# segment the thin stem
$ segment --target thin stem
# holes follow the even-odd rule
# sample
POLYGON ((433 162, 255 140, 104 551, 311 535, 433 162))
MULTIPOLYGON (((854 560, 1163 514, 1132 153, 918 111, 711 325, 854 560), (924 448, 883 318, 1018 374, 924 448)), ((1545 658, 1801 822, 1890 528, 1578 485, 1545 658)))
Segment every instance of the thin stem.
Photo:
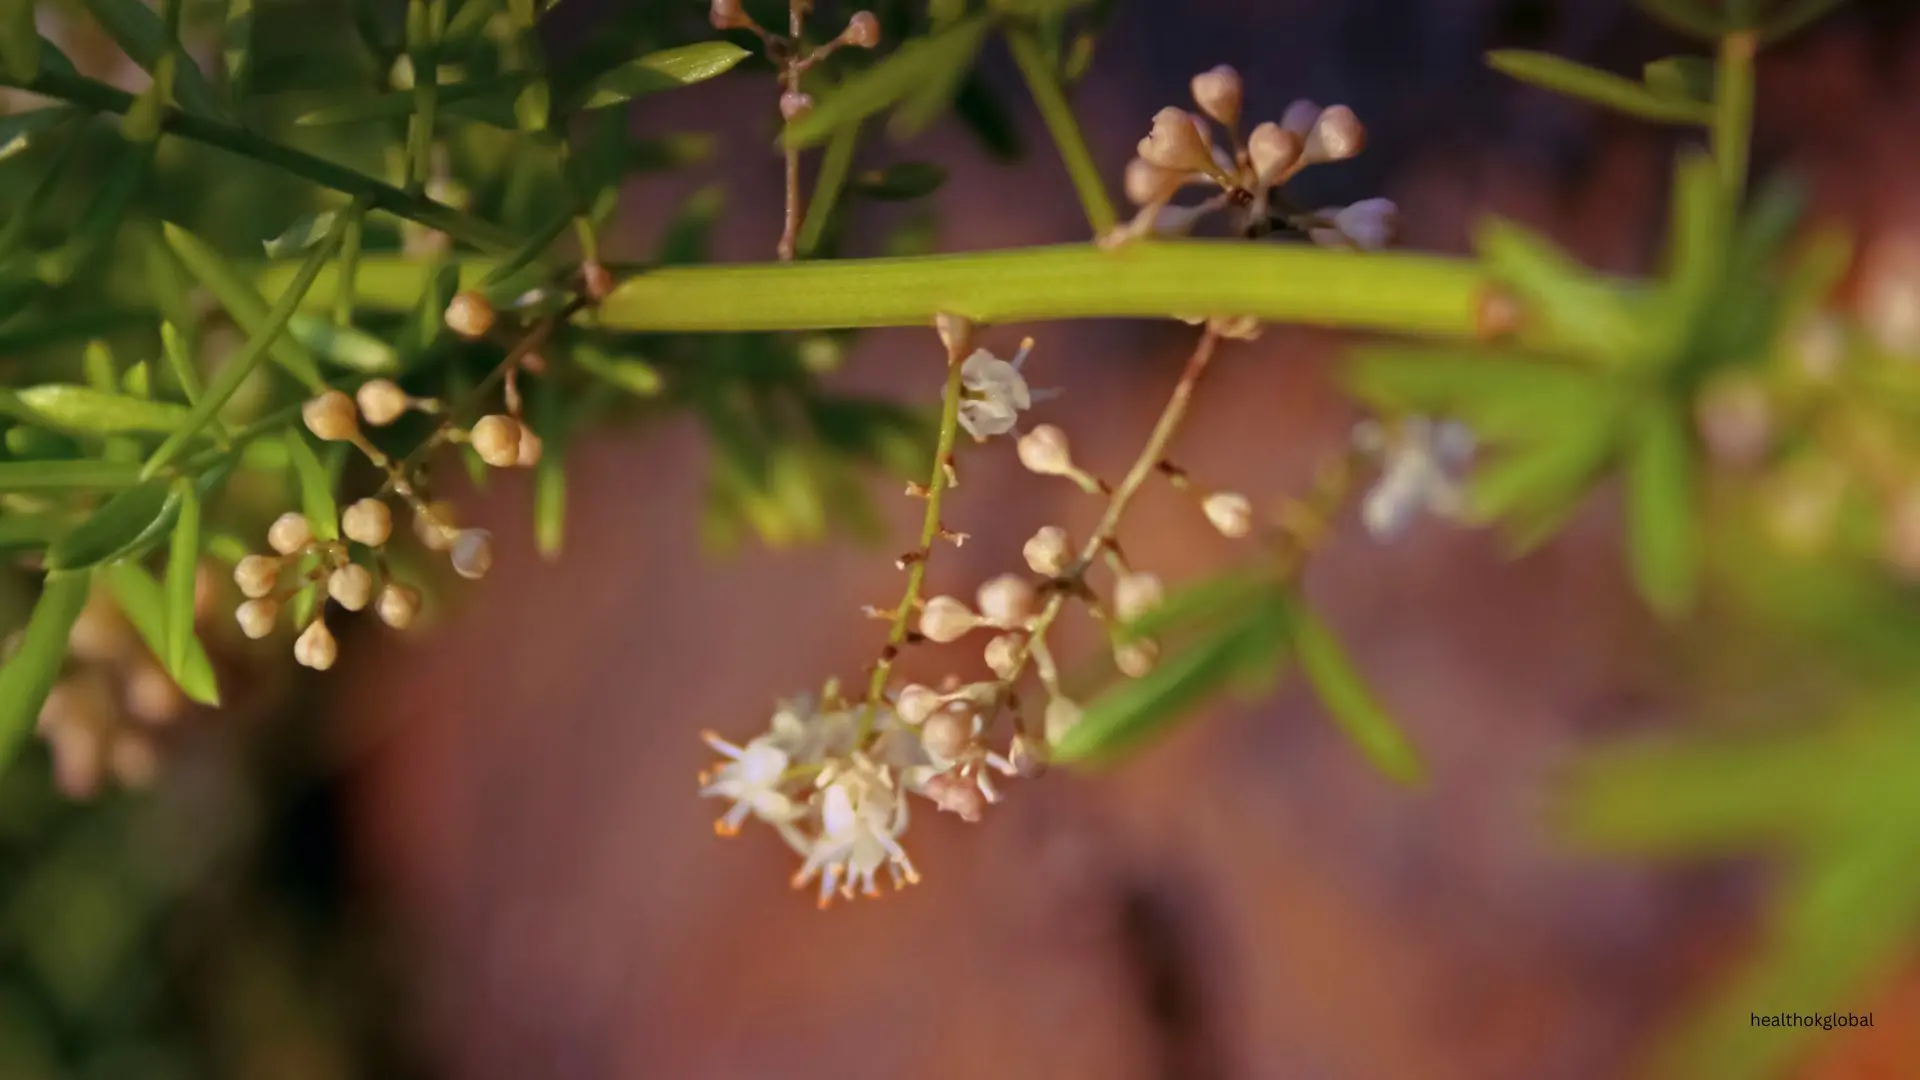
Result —
POLYGON ((966 349, 956 347, 949 354, 938 440, 926 488, 925 509, 917 556, 908 568, 908 580, 904 595, 892 618, 885 648, 870 680, 861 729, 861 742, 871 730, 874 714, 891 674, 893 655, 906 639, 913 615, 918 606, 931 550, 941 528, 941 507, 944 494, 950 485, 953 452, 958 430, 958 412, 962 397, 961 376, 966 349))
MULTIPOLYGON (((380 210, 442 232, 484 251, 503 252, 518 247, 518 240, 509 231, 434 200, 406 192, 360 172, 260 136, 236 126, 172 108, 163 109, 161 130, 165 133, 218 148, 273 166, 335 191, 366 200, 369 209, 380 210)), ((94 112, 124 114, 135 103, 135 96, 93 79, 45 68, 29 83, 0 81, 94 112)))
MULTIPOLYGON (((799 149, 784 139, 785 186, 783 231, 777 249, 778 258, 785 263, 795 259, 804 210, 801 192, 799 149)), ((808 0, 789 0, 789 34, 783 55, 779 61, 782 71, 781 83, 784 94, 799 94, 801 85, 802 59, 801 53, 805 11, 808 0)))
POLYGON ((1729 206, 1737 206, 1745 192, 1748 174, 1755 88, 1755 58, 1758 40, 1756 32, 1751 29, 1739 29, 1724 35, 1719 45, 1714 108, 1711 129, 1711 143, 1729 206))
POLYGON ((1108 194, 1104 180, 1093 160, 1076 117, 1038 41, 1028 29, 1014 29, 1007 34, 1009 46, 1073 183, 1095 236, 1104 236, 1113 230, 1117 222, 1117 214, 1108 194))
POLYGON ((798 241, 798 253, 809 257, 817 250, 851 169, 856 153, 861 125, 857 122, 835 132, 823 153, 812 193, 812 197, 798 241))
POLYGON ((416 196, 423 193, 432 172, 432 153, 437 109, 439 36, 445 31, 445 0, 410 0, 408 26, 412 40, 408 42, 413 65, 414 111, 409 119, 407 191, 416 196))
POLYGON ((357 202, 348 212, 338 264, 338 277, 339 285, 333 298, 333 321, 340 326, 352 325, 355 303, 355 283, 362 245, 363 215, 361 205, 357 202))

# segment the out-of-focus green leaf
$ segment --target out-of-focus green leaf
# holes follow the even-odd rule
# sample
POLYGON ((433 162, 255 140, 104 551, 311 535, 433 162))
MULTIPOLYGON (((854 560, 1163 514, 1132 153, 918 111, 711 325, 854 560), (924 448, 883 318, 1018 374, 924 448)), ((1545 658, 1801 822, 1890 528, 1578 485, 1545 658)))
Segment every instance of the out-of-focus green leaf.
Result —
POLYGON ((1208 623, 1218 620, 1238 621, 1252 605, 1274 603, 1278 598, 1274 582, 1244 571, 1234 571, 1172 590, 1162 601, 1137 618, 1115 629, 1115 640, 1125 643, 1197 627, 1204 630, 1208 623))
MULTIPOLYGON (((410 116, 416 107, 413 89, 402 89, 326 106, 301 115, 294 121, 297 126, 322 126, 396 120, 410 116)), ((530 75, 524 72, 514 72, 456 83, 441 83, 436 87, 437 105, 452 106, 492 99, 504 102, 527 84, 530 75)))
POLYGON ((1846 0, 1788 0, 1770 15, 1761 27, 1762 42, 1772 43, 1791 36, 1838 8, 1846 0))
POLYGON ((204 73, 187 57, 178 40, 171 35, 155 11, 139 0, 85 0, 95 18, 127 55, 144 70, 154 74, 163 57, 171 55, 180 58, 173 76, 173 91, 182 106, 192 112, 215 117, 222 113, 216 96, 204 73))
POLYGON ((901 109, 892 132, 897 138, 911 135, 951 102, 982 43, 989 22, 978 16, 961 21, 931 36, 907 42, 885 60, 847 79, 840 87, 822 98, 807 115, 786 127, 783 138, 789 148, 803 148, 823 142, 837 130, 898 105, 901 109))
POLYGON ((123 142, 119 155, 78 225, 61 248, 42 257, 36 269, 40 279, 52 285, 64 284, 89 267, 95 259, 110 248, 130 204, 147 177, 153 159, 156 142, 123 142))
POLYGON ((820 250, 827 237, 840 196, 847 185, 848 176, 858 150, 863 126, 857 121, 834 132, 821 156, 813 193, 797 242, 797 252, 804 257, 810 257, 820 250))
POLYGON ((1717 167, 1712 157, 1702 151, 1681 151, 1673 188, 1666 289, 1661 293, 1663 340, 1640 359, 1644 361, 1670 361, 1684 357, 1685 345, 1700 338, 1724 283, 1728 254, 1731 209, 1725 201, 1717 167))
POLYGON ((0 391, 0 410, 32 423, 42 423, 65 431, 90 434, 170 433, 180 428, 190 415, 187 408, 175 403, 150 400, 69 384, 45 384, 26 388, 10 394, 0 391))
POLYGON ((68 636, 88 599, 90 583, 87 574, 50 573, 28 622, 19 650, 0 667, 0 769, 10 763, 37 717, 60 672, 68 647, 68 636))
POLYGON ((572 354, 574 361, 584 371, 639 397, 648 398, 659 396, 664 387, 664 382, 657 369, 639 358, 610 356, 595 346, 581 344, 574 347, 572 354))
POLYGON ((1648 406, 1642 414, 1626 459, 1627 511, 1630 560, 1638 588, 1651 607, 1664 618, 1678 618, 1690 608, 1696 588, 1698 555, 1694 500, 1694 462, 1685 415, 1663 404, 1648 406))
POLYGON ((1648 89, 1665 98, 1710 103, 1713 94, 1715 79, 1713 62, 1704 57, 1694 56, 1672 56, 1648 63, 1643 70, 1643 79, 1648 89))
POLYGON ((1556 434, 1564 424, 1590 412, 1598 401, 1612 394, 1611 387, 1592 371, 1552 359, 1389 346, 1366 349, 1346 369, 1344 380, 1355 395, 1386 412, 1440 413, 1463 420, 1482 441, 1496 442, 1516 438, 1537 438, 1556 434))
POLYGON ((176 326, 169 321, 161 324, 162 352, 189 406, 197 404, 203 392, 198 369, 191 356, 185 340, 176 326))
POLYGON ((63 122, 75 115, 74 109, 63 106, 55 106, 4 115, 0 115, 0 162, 33 146, 38 137, 58 129, 63 122))
POLYGON ((1384 774, 1406 785, 1424 781, 1425 769, 1417 751, 1375 697, 1333 633, 1304 603, 1296 600, 1287 606, 1291 616, 1288 634, 1300 669, 1339 728, 1351 738, 1369 761, 1384 774))
POLYGON ((1470 486, 1470 499, 1476 518, 1491 520, 1538 506, 1560 506, 1564 500, 1581 497, 1609 462, 1618 444, 1618 409, 1600 406, 1581 423, 1563 429, 1557 436, 1511 447, 1497 459, 1477 469, 1470 486))
POLYGON ((31 82, 38 75, 41 62, 41 44, 34 17, 34 0, 0 0, 0 73, 22 83, 31 82))
POLYGON ((1220 626, 1172 656, 1141 678, 1126 680, 1087 706, 1080 721, 1054 747, 1054 757, 1065 762, 1106 761, 1161 731, 1212 694, 1252 670, 1277 664, 1287 638, 1289 618, 1284 604, 1270 603, 1248 607, 1238 620, 1220 626))
POLYGON ((182 478, 175 481, 175 489, 180 501, 180 508, 169 550, 166 583, 166 620, 165 649, 161 653, 168 671, 181 682, 193 636, 197 570, 201 541, 201 502, 192 480, 182 478))
MULTIPOLYGON (((164 659, 171 642, 173 611, 167 589, 140 563, 127 559, 102 568, 99 572, 123 612, 151 651, 164 659)), ((207 653, 195 634, 189 616, 183 637, 185 652, 179 668, 169 670, 177 685, 194 701, 210 706, 220 704, 217 682, 207 653)))
POLYGON ((711 236, 724 208, 725 192, 720 185, 709 185, 700 189, 687 199, 669 224, 659 243, 655 262, 663 266, 684 265, 706 261, 711 244, 711 236))
POLYGON ((339 513, 333 491, 333 480, 301 429, 289 426, 285 435, 285 445, 300 489, 302 509, 316 538, 325 540, 338 539, 339 513))
MULTIPOLYGON (((325 384, 311 355, 297 342, 278 333, 289 316, 331 250, 328 244, 309 252, 293 284, 281 296, 279 305, 288 307, 287 314, 275 320, 275 312, 257 290, 213 248, 183 228, 168 222, 164 227, 167 242, 188 272, 210 291, 235 322, 253 338, 263 340, 266 353, 304 385, 317 392, 325 384), (288 296, 294 297, 294 305, 288 306, 288 296)), ((241 366, 236 362, 229 362, 222 374, 241 366)), ((215 408, 225 404, 225 396, 220 396, 215 408)))
POLYGON ((84 569, 115 557, 139 542, 168 513, 171 494, 169 482, 155 479, 122 491, 102 505, 84 522, 48 549, 47 566, 54 570, 84 569))
POLYGON ((1619 361, 1646 353, 1648 337, 1615 290, 1596 278, 1550 241, 1510 221, 1492 217, 1476 230, 1476 247, 1494 275, 1512 289, 1562 335, 1569 345, 1590 358, 1619 361))
POLYGON ((265 253, 270 258, 289 258, 306 251, 332 234, 337 228, 340 212, 331 210, 312 214, 304 215, 291 224, 280 234, 264 242, 265 253))
POLYGON ((349 325, 342 325, 314 315, 296 312, 288 321, 286 330, 289 335, 321 359, 338 367, 367 374, 389 374, 399 371, 402 366, 397 351, 383 340, 349 325))
POLYGON ((563 206, 556 211, 528 240, 483 279, 483 287, 498 285, 512 277, 541 258, 574 220, 577 211, 571 206, 563 206))
POLYGON ((536 543, 541 554, 548 559, 557 558, 562 551, 567 499, 565 465, 566 440, 570 433, 564 429, 560 395, 548 391, 539 400, 542 423, 538 432, 543 441, 541 459, 535 468, 534 487, 534 527, 536 543))
POLYGON ((1648 120, 1679 124, 1706 124, 1712 120, 1712 108, 1696 100, 1664 96, 1644 84, 1549 54, 1525 50, 1498 50, 1488 54, 1488 62, 1494 69, 1526 83, 1601 105, 1648 120))
POLYGON ((252 33, 252 0, 226 0, 226 10, 221 41, 223 61, 229 93, 236 98, 244 96, 251 75, 252 33))
POLYGON ((1007 162, 1018 160, 1025 151, 1017 125, 1008 106, 977 72, 970 72, 962 82, 954 101, 957 116, 987 152, 998 161, 1007 162))
POLYGON ((1805 187, 1786 175, 1776 175, 1763 183, 1745 209, 1744 215, 1734 228, 1728 262, 1728 272, 1731 279, 1742 280, 1757 277, 1779 254, 1791 239, 1804 214, 1806 203, 1805 187))
POLYGON ((395 343, 395 349, 403 365, 415 362, 430 351, 443 335, 445 327, 445 311, 459 288, 460 270, 457 263, 449 261, 436 267, 395 343))
POLYGON ((140 467, 134 463, 83 459, 74 460, 0 461, 0 492, 19 493, 38 493, 87 490, 116 490, 131 487, 139 482, 140 467))
POLYGON ((0 551, 43 548, 59 538, 74 526, 78 520, 73 514, 61 513, 26 514, 0 513, 0 551))
POLYGON ((569 109, 597 109, 626 102, 634 98, 701 82, 727 72, 751 54, 727 41, 709 41, 648 54, 599 74, 575 93, 575 102, 569 109))
POLYGON ((904 162, 882 169, 870 170, 853 176, 849 184, 850 190, 867 197, 882 200, 908 200, 922 198, 932 194, 944 184, 947 178, 947 171, 939 165, 928 162, 904 162))
POLYGON ((1702 39, 1711 40, 1719 38, 1724 28, 1718 15, 1702 7, 1697 0, 1636 0, 1639 7, 1650 15, 1681 32, 1702 39))

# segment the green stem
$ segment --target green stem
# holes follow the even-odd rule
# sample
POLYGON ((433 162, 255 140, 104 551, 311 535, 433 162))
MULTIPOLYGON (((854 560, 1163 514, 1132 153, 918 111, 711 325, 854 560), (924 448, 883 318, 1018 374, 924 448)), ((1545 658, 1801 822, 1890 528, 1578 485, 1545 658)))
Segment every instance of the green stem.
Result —
POLYGON ((414 109, 408 125, 408 162, 407 191, 414 195, 422 194, 431 175, 438 88, 438 61, 439 37, 444 30, 445 16, 445 0, 411 0, 408 16, 409 44, 413 67, 413 87, 414 109))
POLYGON ((949 486, 948 474, 958 430, 958 411, 962 396, 961 376, 964 356, 948 358, 948 371, 943 390, 943 402, 938 440, 927 486, 926 505, 917 556, 908 569, 907 586, 890 625, 886 648, 871 677, 861 729, 861 742, 871 730, 874 708, 881 699, 891 672, 893 654, 906 639, 911 621, 918 606, 932 547, 940 532, 943 495, 949 486))
POLYGON ((1117 217, 1102 176, 1094 162, 1076 117, 1038 41, 1029 30, 1015 28, 1008 33, 1008 44, 1073 183, 1095 236, 1104 236, 1116 226, 1117 217))
POLYGON ((1748 174, 1755 88, 1755 57, 1758 41, 1756 32, 1750 29, 1739 29, 1724 35, 1720 42, 1716 72, 1716 89, 1711 134, 1712 147, 1729 205, 1737 207, 1745 191, 1748 174))
POLYGON ((798 253, 802 256, 811 256, 818 246, 850 172, 857 149, 861 125, 857 122, 835 132, 823 153, 798 243, 798 253))
MULTIPOLYGON (((273 166, 335 191, 366 200, 368 207, 422 224, 484 251, 504 252, 516 246, 518 240, 505 229, 428 198, 416 196, 357 171, 257 135, 236 126, 170 108, 163 112, 162 132, 218 148, 273 166)), ((135 97, 106 84, 68 73, 45 69, 30 83, 5 82, 93 112, 124 114, 134 103, 135 97)))
POLYGON ((347 212, 349 216, 345 222, 337 273, 338 286, 333 297, 333 321, 339 326, 352 326, 355 303, 355 285, 362 246, 363 216, 360 204, 356 203, 347 212))

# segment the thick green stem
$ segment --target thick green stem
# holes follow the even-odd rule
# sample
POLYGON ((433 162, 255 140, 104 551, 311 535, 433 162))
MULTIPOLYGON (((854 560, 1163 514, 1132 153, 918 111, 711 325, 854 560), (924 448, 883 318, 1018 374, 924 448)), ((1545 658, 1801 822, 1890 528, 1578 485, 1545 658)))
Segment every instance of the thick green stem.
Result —
MULTIPOLYGON (((283 170, 330 189, 365 200, 367 207, 420 223, 484 251, 508 251, 518 246, 519 240, 507 230, 430 199, 413 195, 352 169, 265 138, 244 129, 199 115, 168 108, 162 115, 161 130, 168 134, 223 149, 283 170)), ((135 96, 95 80, 53 70, 44 70, 30 83, 7 83, 95 112, 123 114, 135 103, 135 96)))
POLYGON ((1093 160, 1076 117, 1043 50, 1031 31, 1016 28, 1008 33, 1009 46, 1073 183, 1095 236, 1104 236, 1115 227, 1118 219, 1102 176, 1093 160))
POLYGON ((1716 70, 1716 89, 1711 134, 1712 147, 1729 205, 1737 206, 1745 192, 1748 174, 1755 88, 1755 57, 1758 40, 1756 32, 1750 29, 1739 29, 1722 36, 1716 70))

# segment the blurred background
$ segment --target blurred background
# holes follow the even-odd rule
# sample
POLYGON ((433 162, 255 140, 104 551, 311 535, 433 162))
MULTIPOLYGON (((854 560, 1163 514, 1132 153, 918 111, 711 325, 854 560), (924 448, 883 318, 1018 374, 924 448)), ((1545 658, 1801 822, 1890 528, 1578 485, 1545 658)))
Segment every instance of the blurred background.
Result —
MULTIPOLYGON (((167 720, 160 774, 148 791, 66 800, 38 746, 0 777, 0 1079, 50 1078, 1003 1077, 1582 1080, 1624 1076, 1755 948, 1776 865, 1762 857, 1663 865, 1571 851, 1554 830, 1559 778, 1589 748, 1687 723, 1711 660, 1657 630, 1623 579, 1614 506, 1601 498, 1547 549, 1515 563, 1494 539, 1430 524, 1385 547, 1348 521, 1307 584, 1432 765, 1433 783, 1411 794, 1371 773, 1299 690, 1217 708, 1111 772, 1026 783, 979 825, 927 812, 913 826, 919 888, 823 913, 785 887, 791 855, 768 833, 717 842, 693 777, 708 761, 701 728, 743 738, 761 729, 775 700, 871 662, 882 633, 858 608, 889 602, 915 507, 875 480, 888 538, 713 557, 700 544, 708 440, 692 420, 670 416, 585 437, 571 449, 566 555, 543 561, 527 529, 530 492, 512 477, 453 497, 499 537, 494 572, 426 635, 350 630, 339 669, 297 678, 271 663, 237 667, 233 708, 167 720)), ((1647 271, 1657 252, 1673 136, 1503 81, 1480 62, 1489 47, 1539 47, 1620 71, 1679 49, 1679 41, 1616 0, 1121 0, 1075 101, 1113 184, 1158 107, 1185 103, 1192 73, 1225 62, 1246 76, 1251 116, 1276 116, 1296 96, 1351 104, 1371 128, 1364 157, 1302 180, 1307 205, 1387 195, 1403 206, 1405 247, 1460 253, 1475 218, 1496 211, 1543 230, 1604 270, 1647 271)), ((1852 222, 1863 237, 1850 295, 1895 313, 1920 309, 1920 15, 1908 0, 1860 0, 1762 59, 1758 169, 1791 169, 1809 181, 1816 216, 1852 222)), ((1357 419, 1330 379, 1342 337, 1277 328, 1222 353, 1174 456, 1194 476, 1262 498, 1297 492, 1357 419)), ((727 189, 712 256, 768 259, 780 224, 770 87, 746 69, 633 110, 636 131, 718 130, 709 163, 630 186, 605 247, 613 258, 646 258, 682 200, 716 179, 727 189)), ((1072 432, 1077 458, 1110 475, 1132 460, 1192 338, 1174 323, 994 327, 987 341, 1005 355, 1026 332, 1039 339, 1028 378, 1068 391, 1035 414, 1072 432)), ((939 126, 910 149, 952 172, 928 224, 941 251, 1082 239, 1078 205, 1021 93, 1008 93, 1026 159, 995 163, 957 126, 939 126)), ((933 591, 959 593, 1016 564, 1020 542, 1042 523, 1084 530, 1100 507, 1024 477, 1004 441, 968 454, 947 520, 973 538, 932 565, 933 591)), ((1920 972, 1902 955, 1847 1001, 1753 1001, 1753 1011, 1873 1010, 1873 1030, 1818 1033, 1785 1075, 1822 1079, 1920 1076, 1920 972)), ((1130 558, 1176 582, 1221 566, 1229 547, 1169 492, 1148 492, 1125 530, 1130 558)), ((923 402, 937 396, 938 370, 922 333, 862 335, 834 385, 923 402)), ((619 0, 567 0, 547 42, 561 63, 619 0)), ((957 661, 909 652, 905 674, 934 678, 957 661)), ((1015 89, 1013 66, 993 49, 983 77, 1015 89)), ((903 212, 870 207, 875 235, 903 212)))

